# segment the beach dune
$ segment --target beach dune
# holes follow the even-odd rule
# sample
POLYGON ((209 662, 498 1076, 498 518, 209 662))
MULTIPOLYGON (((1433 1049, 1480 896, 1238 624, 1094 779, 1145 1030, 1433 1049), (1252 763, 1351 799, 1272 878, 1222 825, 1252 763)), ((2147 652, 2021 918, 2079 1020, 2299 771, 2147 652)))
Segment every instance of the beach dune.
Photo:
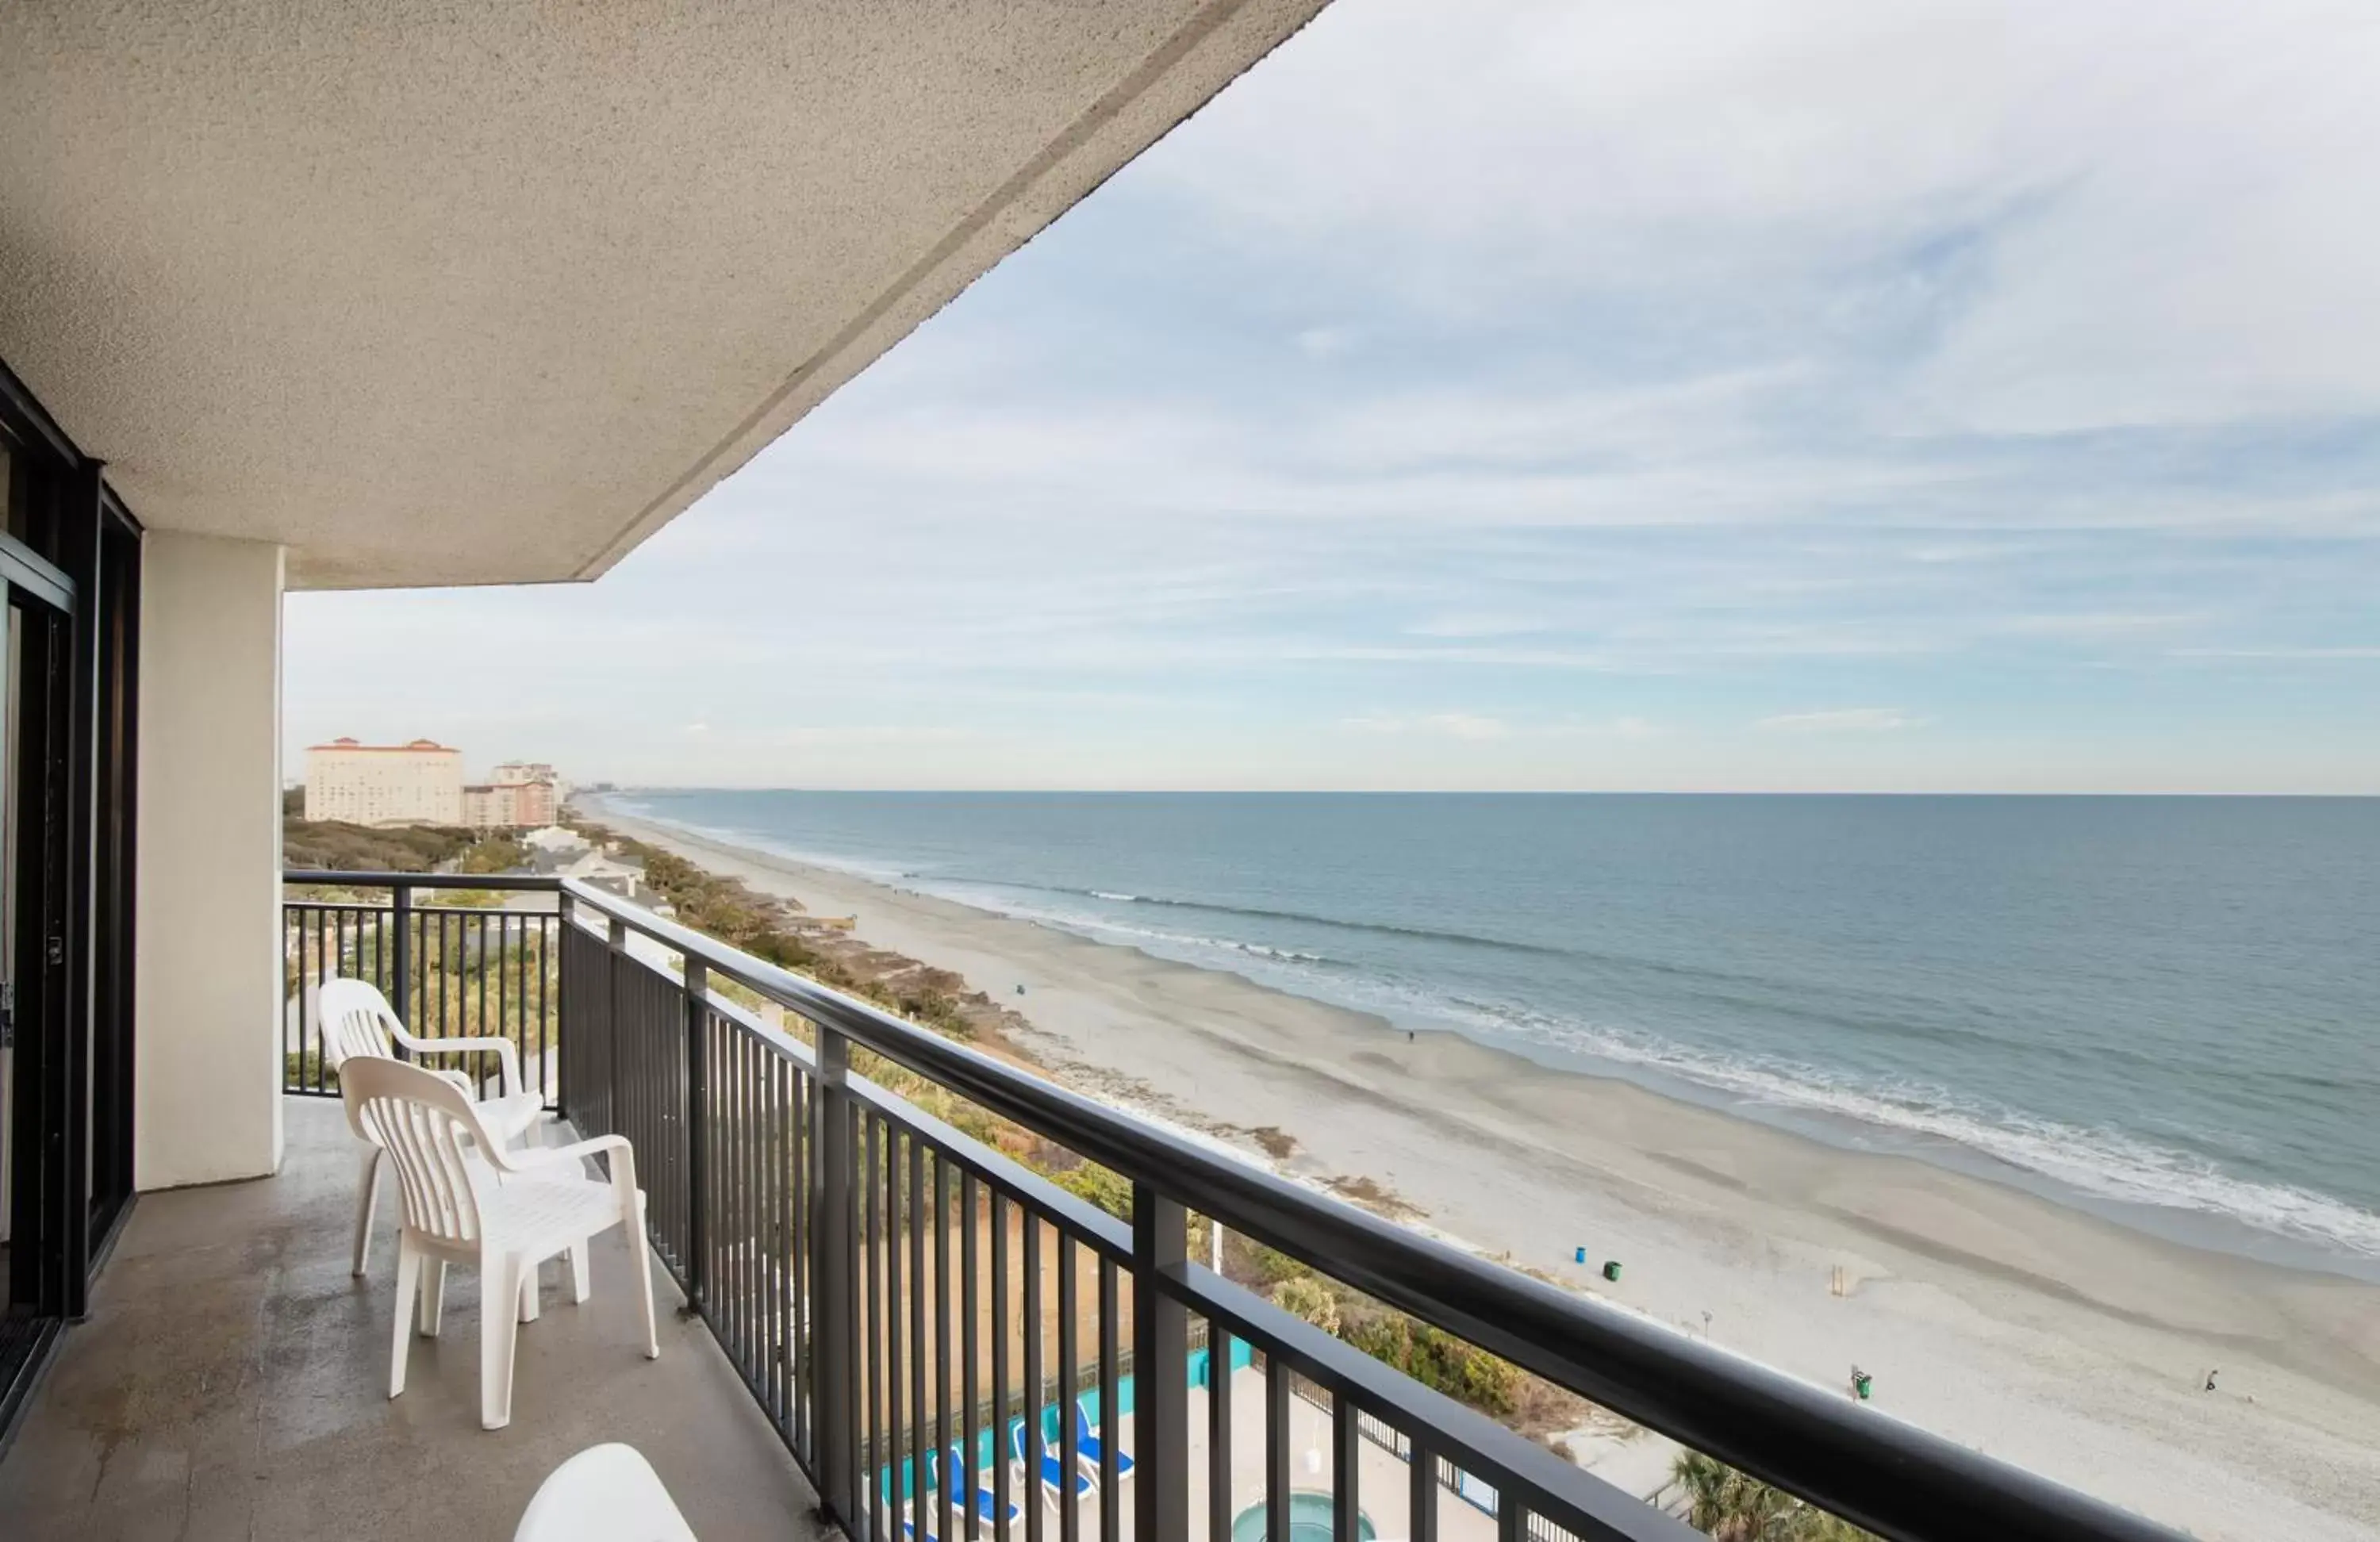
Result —
POLYGON ((854 916, 866 941, 954 972, 1026 1015, 1021 1045, 1062 1082, 1111 1102, 1233 1140, 1294 1176, 1354 1193, 1410 1222, 1636 1309, 1826 1387, 1842 1387, 1854 1362, 1875 1376, 1874 1407, 2207 1537, 2337 1539, 2380 1536, 2380 1286, 2180 1244, 1909 1156, 1850 1150, 1609 1079, 1556 1070, 1451 1033, 1418 1032, 1245 980, 635 819, 605 807, 595 815, 614 828, 820 912, 854 916), (1625 1264, 1617 1284, 1593 1272, 1608 1257, 1625 1264))

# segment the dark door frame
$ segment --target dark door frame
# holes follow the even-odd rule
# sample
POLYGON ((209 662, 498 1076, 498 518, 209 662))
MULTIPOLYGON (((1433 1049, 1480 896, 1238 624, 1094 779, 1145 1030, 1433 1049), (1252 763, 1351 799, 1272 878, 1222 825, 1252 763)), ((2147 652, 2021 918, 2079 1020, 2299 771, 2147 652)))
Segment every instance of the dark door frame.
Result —
POLYGON ((14 1086, 6 1131, 12 1149, 11 1237, 0 1305, 0 1444, 64 1325, 89 1314, 91 1281, 133 1206, 133 935, 140 527, 106 482, 102 463, 82 455, 4 364, 0 364, 0 431, 20 476, 0 540, 0 598, 19 623, 18 702, 4 745, 17 780, 13 1001, 14 1086))
POLYGON ((79 1202, 88 1120, 78 1116, 76 1090, 86 1084, 71 1012, 73 948, 70 866, 73 619, 28 588, 6 584, 6 601, 18 622, 15 710, 7 734, 15 790, 14 965, 9 1008, 16 1053, 11 1130, 15 1147, 8 1304, 15 1314, 67 1319, 81 1306, 73 1282, 88 1252, 86 1207, 79 1202))

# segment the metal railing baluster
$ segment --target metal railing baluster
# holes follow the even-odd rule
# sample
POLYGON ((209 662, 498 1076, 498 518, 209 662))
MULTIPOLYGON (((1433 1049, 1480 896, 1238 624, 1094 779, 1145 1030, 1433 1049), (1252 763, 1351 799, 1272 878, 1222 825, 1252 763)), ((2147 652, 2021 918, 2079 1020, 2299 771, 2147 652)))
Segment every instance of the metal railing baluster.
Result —
POLYGON ((1408 1458, 1409 1542, 1437 1542, 1438 1522, 1438 1457, 1417 1433, 1410 1437, 1408 1458))
POLYGON ((1121 1435, 1119 1357, 1120 1315, 1118 1269, 1111 1260, 1095 1256, 1097 1273, 1098 1387, 1099 1415, 1099 1496, 1100 1542, 1118 1542, 1122 1536, 1121 1505, 1121 1435))
MULTIPOLYGON (((1058 1329, 1057 1407, 1056 1414, 1061 1484, 1070 1484, 1081 1466, 1076 1418, 1079 1410, 1078 1274, 1076 1245, 1073 1237, 1062 1226, 1057 1230, 1058 1329)), ((1061 1542, 1080 1542, 1081 1506, 1069 1488, 1061 1502, 1061 1542)))
MULTIPOLYGON (((984 1485, 980 1445, 978 1343, 979 1257, 978 1237, 978 1187, 974 1173, 964 1173, 960 1186, 962 1292, 960 1304, 964 1469, 967 1486, 965 1536, 968 1542, 978 1542, 981 1532, 979 1510, 974 1496, 984 1485)), ((1004 1515, 1004 1493, 995 1494, 994 1514, 1004 1515)))
POLYGON ((914 1484, 914 1463, 905 1469, 902 1463, 903 1448, 910 1443, 904 1414, 905 1397, 904 1325, 905 1320, 902 1229, 905 1224, 905 1211, 901 1203, 902 1135, 888 1121, 885 1130, 886 1231, 882 1245, 885 1256, 888 1418, 886 1442, 891 1467, 892 1510, 896 1517, 902 1505, 914 1500, 915 1487, 905 1487, 905 1477, 914 1484))
MULTIPOLYGON (((694 1130, 690 1136, 687 1180, 696 1194, 707 1194, 709 1117, 709 1014, 706 1001, 708 968, 702 962, 688 955, 684 965, 685 1016, 683 1037, 688 1101, 694 1130)), ((688 1303, 700 1311, 711 1306, 708 1248, 710 1238, 704 1206, 695 1206, 689 1240, 688 1303)))
MULTIPOLYGON (((950 1237, 950 1163, 937 1151, 931 1164, 933 1245, 935 1280, 933 1336, 936 1358, 935 1472, 944 1479, 941 1487, 948 1514, 938 1516, 936 1536, 956 1542, 962 1517, 974 1514, 971 1482, 965 1494, 955 1492, 948 1480, 948 1453, 954 1437, 953 1383, 954 1379, 951 1338, 953 1303, 950 1237)), ((971 1475, 972 1457, 965 1458, 962 1468, 971 1475)))
POLYGON ((795 1397, 788 1342, 790 1303, 798 1285, 799 1269, 792 1234, 791 1198, 794 1189, 795 1073, 789 1062, 772 1055, 768 1062, 771 1142, 768 1257, 781 1287, 769 1293, 770 1375, 772 1414, 781 1430, 799 1449, 795 1431, 795 1397))
POLYGON ((534 992, 537 1055, 545 1071, 549 1107, 561 1113, 566 1110, 568 1091, 565 1072, 566 1062, 557 1028, 565 1011, 559 999, 564 970, 561 929, 565 923, 562 912, 540 917, 535 932, 534 992))
POLYGON ((411 982, 412 938, 412 889, 409 885, 398 884, 392 889, 392 925, 395 934, 391 963, 393 989, 389 992, 392 1007, 398 1018, 410 1025, 414 1023, 411 982))
POLYGON ((483 912, 468 918, 476 922, 477 948, 467 954, 466 962, 477 976, 477 1005, 473 1024, 473 1037, 487 1037, 487 1008, 489 964, 487 948, 488 915, 483 912))
MULTIPOLYGON (((1135 1476, 1134 1542, 1187 1542, 1188 1444, 1187 1412, 1187 1315, 1181 1302, 1160 1288, 1166 1271, 1179 1269, 1186 1261, 1188 1215, 1184 1208, 1143 1183, 1133 1190, 1134 1429, 1135 1476)), ((1121 1417, 1110 1413, 1102 1446, 1113 1450, 1121 1435, 1121 1417)))
POLYGON ((1023 1262, 1022 1358, 1024 1413, 1026 1451, 1025 1472, 1027 1542, 1044 1542, 1043 1504, 1041 1498, 1040 1454, 1046 1448, 1044 1438, 1042 1341, 1044 1333, 1040 1223, 1029 1206, 1019 1205, 1023 1262))
POLYGON ((1332 1418, 1332 1463, 1333 1542, 1358 1542, 1357 1518, 1361 1514, 1358 1467, 1360 1424, 1357 1408, 1343 1392, 1333 1395, 1332 1418))
POLYGON ((735 1098, 742 1111, 741 1123, 732 1134, 733 1171, 736 1182, 735 1234, 739 1255, 735 1263, 737 1310, 740 1330, 746 1342, 747 1380, 757 1389, 763 1384, 759 1359, 761 1345, 759 1303, 763 1261, 759 1238, 760 1161, 763 1150, 759 1135, 762 1117, 757 1063, 758 1043, 746 1034, 729 1035, 736 1078, 735 1098))
POLYGON ((862 1342, 866 1353, 868 1416, 861 1432, 866 1437, 867 1462, 858 1475, 863 1479, 871 1536, 881 1542, 891 1536, 885 1524, 887 1483, 876 1475, 894 1463, 892 1432, 897 1427, 897 1417, 889 1400, 886 1361, 891 1347, 885 1302, 889 1299, 883 1206, 880 1192, 883 1170, 880 1164, 880 1120, 872 1115, 863 1115, 866 1135, 860 1180, 867 1208, 861 1253, 866 1278, 866 1317, 862 1342))
MULTIPOLYGON (((925 1143, 913 1132, 905 1141, 908 1157, 905 1215, 906 1243, 910 1251, 907 1302, 911 1403, 911 1506, 921 1536, 929 1530, 927 1490, 939 1461, 929 1446, 928 1399, 929 1373, 925 1349, 926 1260, 926 1208, 924 1191, 925 1143)), ((938 1526, 930 1528, 943 1537, 949 1535, 938 1526)), ((942 1485, 931 1484, 938 1496, 942 1485)))
MULTIPOLYGON (((1010 1204, 1004 1195, 995 1185, 990 1193, 990 1273, 991 1406, 990 1428, 995 1513, 1006 1517, 1011 1504, 1020 1500, 1012 1492, 1008 1424, 1010 1415, 1009 1383, 1010 1294, 1008 1270, 1010 1253, 1008 1232, 1010 1204)), ((1035 1474, 1024 1473, 1023 1503, 1039 1506, 1035 1474)), ((1003 1531, 1002 1542, 1014 1542, 1003 1531)))
POLYGON ((856 1338, 851 1295, 844 1288, 844 1260, 857 1257, 848 1213, 850 1181, 847 1104, 843 1088, 844 1067, 843 1037, 821 1030, 816 1034, 817 1069, 810 1080, 808 1190, 808 1296, 796 1313, 800 1349, 810 1370, 807 1411, 808 1437, 827 1482, 824 1497, 830 1516, 850 1524, 853 1496, 844 1486, 853 1468, 854 1435, 859 1427, 850 1395, 852 1350, 856 1338))
POLYGON ((1208 1331, 1207 1395, 1208 1422, 1208 1542, 1231 1542, 1234 1506, 1232 1476, 1232 1378, 1233 1342, 1228 1330, 1210 1317, 1208 1331))
POLYGON ((1290 1378, 1293 1373, 1278 1353, 1269 1350, 1265 1355, 1266 1451, 1264 1469, 1268 1542, 1290 1542, 1291 1445, 1290 1440, 1290 1378))
POLYGON ((606 1132, 621 1129, 617 1091, 623 1062, 621 1048, 624 1011, 622 983, 629 960, 626 955, 628 931, 624 918, 614 916, 607 918, 606 1002, 602 1057, 605 1074, 601 1117, 606 1132))

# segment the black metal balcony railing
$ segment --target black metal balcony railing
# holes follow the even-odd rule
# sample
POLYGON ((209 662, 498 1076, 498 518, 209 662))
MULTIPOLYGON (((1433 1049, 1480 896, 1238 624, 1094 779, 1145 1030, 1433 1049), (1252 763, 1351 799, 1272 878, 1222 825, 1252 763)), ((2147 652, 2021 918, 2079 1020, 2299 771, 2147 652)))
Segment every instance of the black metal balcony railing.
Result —
POLYGON ((421 1037, 504 1038, 515 1043, 527 1088, 543 1093, 550 1107, 560 1108, 555 1073, 560 1034, 559 969, 560 925, 556 880, 502 875, 326 875, 284 901, 284 968, 288 993, 282 1027, 285 1092, 335 1097, 337 1080, 322 1062, 312 1011, 313 988, 333 977, 366 979, 382 990, 411 1030, 421 1037), (466 893, 518 901, 526 894, 545 896, 535 908, 451 903, 466 893))
MULTIPOLYGON (((1186 1258, 1187 1216, 1194 1210, 1600 1404, 1890 1538, 2175 1539, 2165 1528, 1645 1320, 1485 1261, 1161 1130, 576 881, 291 872, 289 883, 387 892, 441 885, 557 892, 559 912, 451 945, 440 908, 289 902, 293 1001, 330 965, 403 987, 422 1010, 424 946, 478 989, 489 967, 512 972, 482 1023, 521 1045, 523 1064, 583 1133, 628 1135, 649 1192, 650 1240, 852 1542, 1002 1536, 1002 1542, 1081 1542, 1089 1507, 1100 1542, 1188 1542, 1192 1493, 1205 1496, 1205 1542, 1247 1542, 1247 1499, 1262 1500, 1264 1542, 1289 1542, 1296 1499, 1292 1398, 1329 1448, 1327 1524, 1335 1542, 1369 1537, 1365 1503, 1404 1512, 1412 1542, 1457 1542, 1460 1530, 1506 1542, 1693 1538, 1682 1524, 1186 1258), (1131 1182, 1131 1221, 1111 1217, 850 1067, 861 1049, 1131 1182), (1078 1465, 1077 1406, 1099 1434, 1130 1429, 1130 1475, 1112 1439, 1099 1452, 1095 1500, 1049 1505, 1006 1445, 1019 1419, 1047 1435, 1066 1475, 1078 1465), (1261 1429, 1235 1429, 1232 1366, 1252 1364, 1261 1390, 1261 1429), (768 1025, 717 989, 730 984, 784 1011, 791 1032, 768 1025), (1234 1487, 1233 1457, 1254 1455, 1259 1471, 1234 1487), (1399 1493, 1374 1491, 1386 1460, 1399 1493)), ((304 1025, 291 1028, 290 1092, 320 1090, 306 1071, 304 1025)))

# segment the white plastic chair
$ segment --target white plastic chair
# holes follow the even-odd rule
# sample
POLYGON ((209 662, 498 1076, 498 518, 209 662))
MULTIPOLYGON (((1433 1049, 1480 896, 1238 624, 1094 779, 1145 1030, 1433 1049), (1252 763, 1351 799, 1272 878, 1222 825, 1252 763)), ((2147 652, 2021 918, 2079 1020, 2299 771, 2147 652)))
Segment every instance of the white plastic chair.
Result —
POLYGON ((481 1424, 492 1430, 509 1424, 516 1322, 535 1319, 537 1266, 566 1252, 571 1257, 576 1302, 589 1295, 589 1239, 617 1224, 627 1231, 648 1359, 659 1354, 645 1234, 645 1196, 636 1184, 632 1147, 624 1135, 604 1135, 561 1147, 506 1150, 466 1093, 433 1073, 395 1060, 358 1055, 341 1072, 341 1092, 353 1128, 388 1151, 403 1199, 389 1396, 404 1391, 408 1349, 407 1318, 417 1314, 423 1337, 438 1333, 445 1267, 455 1262, 481 1269, 481 1424), (609 1179, 599 1182, 583 1177, 582 1158, 608 1152, 609 1179))
MULTIPOLYGON (((335 1071, 355 1055, 395 1059, 395 1045, 419 1055, 494 1052, 499 1062, 499 1096, 478 1100, 482 1116, 490 1127, 509 1143, 532 1129, 544 1111, 542 1094, 523 1089, 515 1044, 502 1038, 419 1038, 407 1031, 381 991, 368 982, 342 977, 322 983, 317 996, 317 1019, 324 1062, 335 1071)), ((362 1160, 351 1270, 358 1278, 366 1272, 376 1205, 380 1147, 368 1141, 362 1160)), ((459 1072, 441 1071, 435 1073, 469 1095, 476 1091, 470 1079, 459 1072)))
POLYGON ((565 1461, 544 1480, 523 1514, 513 1542, 697 1542, 697 1538, 652 1467, 639 1452, 626 1444, 610 1443, 589 1448, 565 1461))

